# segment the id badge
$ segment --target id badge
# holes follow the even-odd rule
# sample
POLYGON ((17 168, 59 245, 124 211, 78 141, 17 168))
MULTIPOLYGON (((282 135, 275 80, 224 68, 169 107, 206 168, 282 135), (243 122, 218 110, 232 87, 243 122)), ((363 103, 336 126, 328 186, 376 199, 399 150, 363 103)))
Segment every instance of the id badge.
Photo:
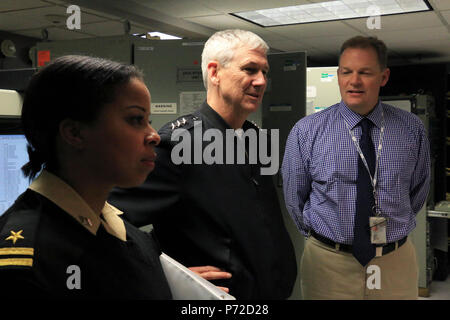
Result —
POLYGON ((371 241, 372 244, 386 244, 387 241, 386 236, 387 219, 385 217, 381 217, 377 216, 379 217, 370 217, 370 221, 371 241))

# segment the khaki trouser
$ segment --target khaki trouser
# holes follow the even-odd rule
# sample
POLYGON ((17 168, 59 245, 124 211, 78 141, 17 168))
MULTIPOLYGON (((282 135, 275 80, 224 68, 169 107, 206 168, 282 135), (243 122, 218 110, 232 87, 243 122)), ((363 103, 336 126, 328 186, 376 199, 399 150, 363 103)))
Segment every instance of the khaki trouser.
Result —
POLYGON ((418 299, 418 271, 415 248, 409 239, 399 248, 386 255, 372 259, 366 267, 362 267, 352 254, 336 250, 311 237, 306 240, 304 252, 301 260, 300 271, 302 293, 304 299, 418 299))

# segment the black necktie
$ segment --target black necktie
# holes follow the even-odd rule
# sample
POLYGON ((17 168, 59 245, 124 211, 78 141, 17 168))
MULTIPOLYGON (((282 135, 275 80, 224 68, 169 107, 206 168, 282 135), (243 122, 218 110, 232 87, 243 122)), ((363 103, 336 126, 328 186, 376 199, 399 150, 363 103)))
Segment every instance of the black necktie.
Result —
MULTIPOLYGON (((372 213, 372 209, 374 205, 373 189, 368 172, 360 156, 358 154, 358 169, 357 190, 356 211, 354 227, 353 254, 362 266, 366 266, 371 259, 375 256, 375 246, 371 242, 370 235, 369 218, 372 213)), ((372 123, 369 119, 365 118, 360 121, 360 125, 362 129, 362 133, 359 144, 373 178, 375 166, 376 157, 373 143, 370 134, 372 123)))

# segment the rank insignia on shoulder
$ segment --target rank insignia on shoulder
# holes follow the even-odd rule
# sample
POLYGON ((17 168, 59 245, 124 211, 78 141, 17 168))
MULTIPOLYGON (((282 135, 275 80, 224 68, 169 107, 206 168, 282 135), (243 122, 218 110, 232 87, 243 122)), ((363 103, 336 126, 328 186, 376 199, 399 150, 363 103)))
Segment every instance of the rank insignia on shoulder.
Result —
POLYGON ((24 230, 21 230, 16 232, 12 230, 10 231, 11 235, 4 240, 11 240, 15 246, 16 241, 20 239, 26 239, 21 235, 23 231, 24 230))
POLYGON ((179 119, 174 122, 171 123, 171 129, 174 130, 183 126, 189 121, 185 120, 187 119, 183 117, 182 119, 179 119))
POLYGON ((7 247, 5 248, 0 248, 0 267, 14 266, 19 267, 32 267, 33 263, 34 248, 24 247, 7 247))
POLYGON ((249 121, 258 129, 261 130, 261 129, 257 123, 253 121, 249 121))
MULTIPOLYGON (((13 246, 11 247, 6 247, 0 248, 0 267, 5 267, 9 266, 22 267, 26 266, 31 267, 33 263, 34 248, 26 247, 19 247, 13 246)), ((26 238, 22 234, 23 230, 16 231, 10 230, 11 235, 3 240, 11 241, 14 246, 18 240, 26 238)))
POLYGON ((33 210, 19 210, 8 216, 6 222, 0 230, 0 269, 6 269, 29 268, 33 266, 35 239, 39 219, 39 215, 33 210))

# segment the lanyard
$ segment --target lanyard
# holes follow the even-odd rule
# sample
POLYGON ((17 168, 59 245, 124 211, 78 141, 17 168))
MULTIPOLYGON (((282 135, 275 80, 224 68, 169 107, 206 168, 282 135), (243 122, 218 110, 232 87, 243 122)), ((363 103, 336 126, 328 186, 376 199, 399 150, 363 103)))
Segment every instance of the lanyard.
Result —
POLYGON ((348 124, 344 119, 345 124, 348 130, 354 144, 361 159, 362 160, 369 175, 373 190, 375 205, 373 209, 376 215, 379 215, 378 208, 378 204, 376 191, 377 181, 377 175, 382 146, 383 139, 385 127, 384 115, 383 108, 381 112, 382 118, 382 125, 380 131, 380 136, 377 151, 375 169, 374 176, 372 177, 369 167, 357 140, 357 139, 350 128, 348 124))

